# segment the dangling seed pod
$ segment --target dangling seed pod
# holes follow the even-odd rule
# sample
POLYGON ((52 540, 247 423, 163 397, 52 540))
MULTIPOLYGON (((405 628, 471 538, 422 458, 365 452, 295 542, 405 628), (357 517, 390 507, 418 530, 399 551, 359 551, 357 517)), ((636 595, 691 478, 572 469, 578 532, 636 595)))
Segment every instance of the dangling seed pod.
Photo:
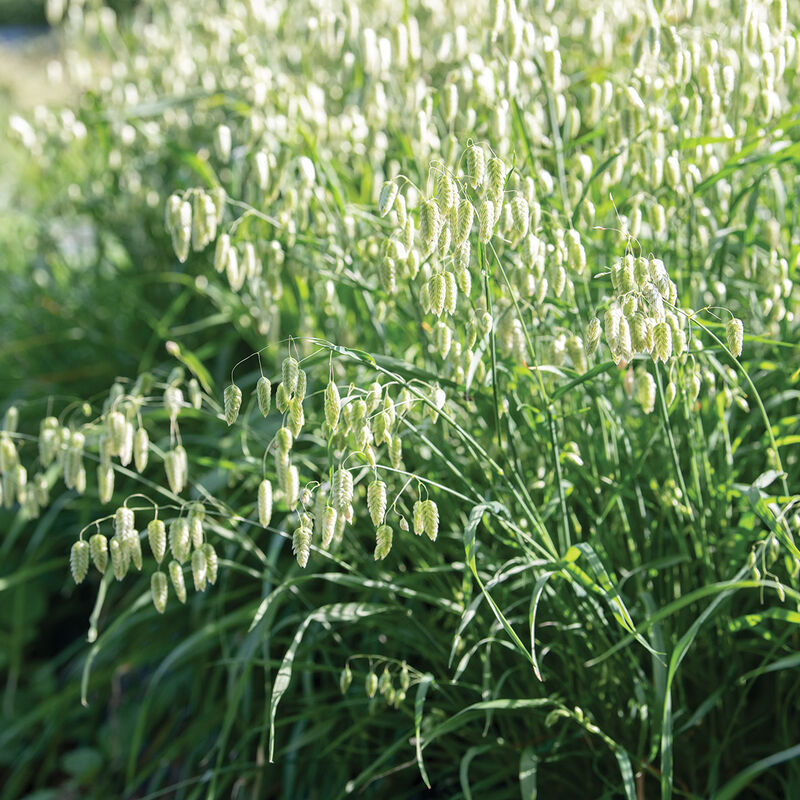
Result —
POLYGON ((140 535, 135 529, 131 529, 123 539, 122 541, 132 563, 138 571, 142 571, 143 562, 140 535))
POLYGON ((332 495, 332 503, 338 512, 346 512, 352 502, 353 496, 353 481, 352 474, 341 465, 337 471, 334 480, 332 495))
POLYGON ((258 511, 260 526, 267 528, 270 522, 272 513, 272 488, 271 483, 268 479, 264 479, 260 484, 258 490, 258 511))
POLYGON ((485 157, 483 149, 473 144, 468 147, 466 157, 467 171, 472 188, 476 189, 482 185, 486 174, 485 157))
POLYGON ((438 240, 440 225, 440 217, 438 205, 435 200, 430 199, 423 202, 420 211, 420 232, 425 256, 429 255, 435 248, 438 240))
POLYGON ((135 467, 140 474, 146 469, 149 453, 149 437, 145 427, 139 427, 136 432, 134 439, 133 451, 135 467))
POLYGON ((90 546, 86 541, 80 540, 74 543, 70 552, 70 568, 73 579, 76 584, 80 584, 85 578, 89 568, 90 552, 90 546))
POLYGON ((418 536, 425 532, 424 501, 419 500, 414 503, 413 510, 413 525, 414 533, 418 536))
POLYGON ((205 555, 201 549, 197 549, 192 553, 191 562, 191 566, 195 591, 200 592, 205 591, 207 580, 207 565, 205 555))
POLYGON ((656 384, 652 375, 645 369, 637 369, 635 379, 635 385, 636 399, 645 414, 650 414, 653 410, 655 406, 656 394, 656 384))
POLYGON ((256 386, 256 393, 260 412, 265 417, 267 416, 270 410, 271 400, 271 383, 268 378, 262 375, 259 379, 256 386))
POLYGON ((186 604, 187 595, 182 566, 178 561, 172 560, 169 565, 168 570, 172 584, 177 597, 182 604, 186 604))
POLYGON ((341 693, 345 695, 352 683, 352 673, 349 665, 345 665, 345 666, 340 675, 339 684, 341 693))
POLYGON ((299 373, 299 364, 294 357, 289 356, 282 362, 282 382, 289 397, 294 394, 296 389, 299 373))
POLYGON ((295 399, 302 403, 305 397, 307 386, 307 376, 304 370, 300 369, 298 372, 297 384, 294 393, 295 399))
POLYGON ((276 396, 276 407, 281 414, 285 413, 288 408, 291 396, 288 392, 284 383, 278 385, 276 396))
POLYGON ((277 431, 276 438, 278 448, 281 454, 288 454, 292 448, 294 438, 292 432, 288 427, 284 426, 277 431))
POLYGON ((339 392, 337 387, 333 380, 330 380, 326 388, 324 398, 324 410, 326 421, 331 431, 335 431, 339 419, 341 402, 339 392))
POLYGON ((435 541, 438 535, 439 519, 438 507, 432 499, 427 499, 423 502, 422 515, 424 527, 424 531, 431 541, 435 541))
POLYGON ((151 577, 151 595, 154 606, 158 613, 163 614, 166 608, 168 597, 168 582, 166 574, 161 571, 155 571, 151 577))
POLYGON ((735 358, 741 357, 743 342, 743 324, 741 320, 734 317, 726 324, 726 337, 728 349, 735 358))
POLYGON ((156 518, 149 523, 147 529, 149 545, 152 553, 158 564, 162 562, 166 549, 167 538, 166 533, 166 529, 163 521, 156 518))
POLYGON ((180 494, 185 486, 185 475, 182 457, 177 447, 176 449, 166 452, 164 462, 166 475, 171 489, 175 494, 180 494))
POLYGON ((297 466, 292 465, 288 471, 286 486, 285 488, 287 505, 291 508, 294 509, 299 500, 299 494, 300 490, 299 485, 299 474, 297 466))
POLYGON ((242 393, 239 387, 232 383, 224 390, 224 414, 228 426, 232 426, 237 418, 241 407, 242 399, 242 393))
POLYGON ((302 400, 297 394, 291 400, 289 406, 289 423, 292 434, 295 438, 299 435, 305 422, 304 410, 302 400))
POLYGON ((217 554, 214 548, 210 543, 206 542, 202 547, 202 551, 205 557, 206 565, 207 579, 209 584, 213 585, 217 582, 219 562, 217 554))
POLYGON ((444 275, 440 273, 436 273, 430 279, 428 283, 431 311, 436 317, 440 317, 444 310, 446 302, 447 284, 444 275))
POLYGON ((378 686, 379 680, 377 674, 373 671, 371 669, 367 676, 365 684, 365 690, 367 695, 370 699, 374 698, 378 690, 378 686))
POLYGON ((334 535, 337 521, 338 513, 336 509, 327 504, 323 512, 322 533, 322 545, 326 550, 330 545, 334 535))
POLYGON ((117 581, 122 581, 127 573, 129 561, 125 556, 122 545, 118 539, 114 536, 109 543, 109 550, 114 576, 117 581))
POLYGON ((387 503, 386 488, 385 482, 379 480, 375 480, 369 484, 367 491, 367 503, 370 516, 374 525, 378 526, 382 523, 386 510, 387 503))
POLYGON ((495 207, 493 201, 488 199, 484 199, 481 204, 478 212, 479 222, 479 241, 486 245, 491 239, 493 231, 495 219, 495 207))
POLYGON ((379 527, 376 532, 376 545, 374 555, 374 560, 383 560, 390 552, 392 545, 393 532, 391 527, 384 524, 379 527))
POLYGON ((472 227, 474 216, 474 208, 469 200, 463 199, 458 206, 457 225, 455 232, 455 244, 461 246, 467 241, 472 227))
POLYGON ((385 217, 391 211, 397 197, 399 189, 396 183, 392 180, 386 180, 382 186, 378 203, 378 209, 380 217, 385 217))
POLYGON ((203 528, 203 522, 205 515, 205 508, 201 502, 195 502, 190 508, 188 516, 188 523, 190 531, 190 536, 192 545, 195 549, 199 549, 202 545, 204 537, 203 528))
POLYGON ((116 535, 122 540, 126 539, 130 532, 134 531, 135 520, 133 511, 124 506, 117 509, 115 514, 114 525, 116 535))
POLYGON ((653 359, 656 363, 659 359, 665 363, 672 355, 672 334, 670 326, 665 322, 658 322, 653 329, 653 359))
MULTIPOLYGON (((97 471, 98 479, 98 493, 101 504, 105 504, 110 502, 113 496, 114 486, 114 471, 112 467, 100 464, 97 471)), ((77 478, 76 480, 76 488, 77 486, 77 478)))
POLYGON ((310 549, 312 534, 312 529, 301 524, 293 533, 293 552, 300 567, 304 568, 307 564, 310 553, 310 549))
POLYGON ((92 536, 89 541, 90 553, 92 561, 98 571, 102 574, 104 574, 108 564, 108 543, 107 539, 103 534, 97 533, 92 536))
POLYGON ((191 548, 191 539, 188 521, 186 518, 177 518, 170 524, 169 539, 169 546, 173 557, 177 562, 182 563, 188 559, 191 548))

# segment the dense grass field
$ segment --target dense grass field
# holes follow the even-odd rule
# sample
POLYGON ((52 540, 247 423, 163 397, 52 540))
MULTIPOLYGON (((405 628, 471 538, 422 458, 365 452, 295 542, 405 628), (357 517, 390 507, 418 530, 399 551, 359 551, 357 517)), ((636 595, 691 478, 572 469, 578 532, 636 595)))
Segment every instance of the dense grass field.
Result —
POLYGON ((627 798, 800 798, 800 480, 800 218, 800 14, 787 0, 500 0, 337 3, 333 0, 145 0, 108 6, 92 0, 49 0, 45 16, 54 30, 23 83, 7 82, 0 117, 0 325, 0 800, 83 798, 627 798))

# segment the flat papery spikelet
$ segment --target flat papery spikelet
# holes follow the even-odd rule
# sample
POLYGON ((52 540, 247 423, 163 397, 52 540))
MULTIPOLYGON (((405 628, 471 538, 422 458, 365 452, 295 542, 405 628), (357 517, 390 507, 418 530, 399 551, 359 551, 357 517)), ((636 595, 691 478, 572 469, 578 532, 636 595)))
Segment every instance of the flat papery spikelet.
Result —
POLYGON ((238 417, 242 401, 242 393, 239 387, 232 383, 224 390, 224 415, 228 426, 232 426, 238 417))
POLYGON ((341 693, 344 694, 348 691, 352 683, 352 672, 349 665, 345 665, 345 667, 340 675, 339 684, 341 693))
POLYGON ((653 339, 652 330, 649 319, 642 314, 637 312, 633 317, 631 328, 632 341, 633 347, 636 352, 651 352, 653 345, 653 339))
POLYGON ((158 564, 160 564, 164 557, 166 550, 167 538, 165 525, 163 521, 156 518, 149 523, 147 528, 148 540, 151 551, 158 564))
POLYGON ((227 269, 228 254, 231 246, 230 242, 230 238, 228 234, 221 234, 216 241, 214 257, 214 267, 216 272, 221 273, 227 269))
POLYGON ((525 237, 528 231, 530 211, 526 199, 520 194, 516 194, 511 201, 510 205, 512 222, 512 231, 516 240, 520 240, 525 237))
POLYGON ((376 479, 369 484, 367 491, 367 503, 370 516, 374 525, 378 527, 382 522, 386 511, 387 501, 386 486, 385 482, 376 479))
POLYGON ((309 558, 312 535, 312 529, 301 525, 294 530, 292 541, 292 548, 298 564, 302 569, 306 566, 309 558))
POLYGON ((386 180, 382 186, 378 203, 378 209, 380 217, 384 217, 392 210, 399 191, 398 185, 392 180, 386 180))
POLYGON ((374 671, 370 670, 365 681, 365 692, 370 699, 374 698, 377 692, 379 680, 377 675, 374 671))
POLYGON ((153 604, 158 613, 161 614, 165 613, 168 597, 168 580, 166 574, 160 570, 153 573, 151 577, 151 596, 153 604))
POLYGON ((305 423, 304 409, 302 399, 296 394, 291 400, 289 406, 289 427, 294 437, 298 437, 305 423))
POLYGON ((734 317, 726 324, 726 339, 728 348, 733 356, 737 358, 741 355, 743 344, 743 322, 739 319, 734 317))
POLYGON ((466 157, 466 165, 469 182, 473 189, 477 189, 482 185, 485 178, 486 172, 485 156, 482 148, 473 144, 468 147, 466 157))
POLYGON ((90 554, 92 561, 96 568, 101 574, 105 573, 108 563, 108 542, 106 536, 100 533, 92 535, 89 541, 90 554))
POLYGON ((395 434, 391 439, 388 446, 389 459, 391 464, 394 469, 400 469, 402 464, 402 441, 399 434, 395 434))
POLYGON ((323 512, 322 531, 322 535, 321 539, 323 548, 327 549, 330 545, 333 539, 335 533, 338 514, 337 510, 327 504, 323 512))
POLYGON ((299 368, 297 382, 294 394, 295 398, 302 402, 305 397, 307 386, 307 376, 305 371, 299 368))
POLYGON ((195 591, 200 592, 205 591, 207 583, 207 566, 205 554, 202 550, 198 549, 192 553, 191 562, 191 566, 195 591))
POLYGON ((413 517, 412 517, 414 533, 419 536, 425 532, 424 501, 419 500, 414 503, 413 510, 413 517))
POLYGON ((90 559, 90 546, 86 541, 80 540, 73 543, 70 553, 70 569, 73 579, 76 584, 80 584, 85 578, 88 571, 90 559))
POLYGON ((114 577, 118 581, 122 581, 126 576, 128 568, 127 560, 120 541, 114 536, 109 543, 109 550, 114 577))
POLYGON ((169 546, 173 557, 177 562, 182 563, 188 559, 191 548, 191 538, 188 520, 182 517, 172 521, 170 526, 169 535, 169 546))
POLYGON ((291 465, 288 471, 287 480, 285 489, 287 505, 293 509, 297 504, 299 500, 300 489, 299 482, 299 472, 297 466, 291 465))
POLYGON ((204 539, 203 524, 205 516, 205 508, 203 504, 199 502, 195 502, 190 506, 188 517, 188 521, 192 545, 195 549, 199 549, 202 545, 204 539))
POLYGON ((280 383, 276 393, 276 407, 281 414, 285 413, 288 408, 291 397, 291 395, 288 391, 284 383, 280 383))
POLYGON ((396 224, 399 229, 404 229, 407 222, 407 207, 405 199, 402 195, 397 195, 394 205, 394 209, 396 214, 396 224))
POLYGON ((433 251, 438 241, 440 225, 440 215, 439 208, 435 200, 429 199, 422 203, 420 210, 420 234, 422 242, 425 257, 433 251))
POLYGON ((282 382, 287 393, 290 396, 294 394, 296 389, 300 370, 298 361, 293 356, 289 356, 282 362, 282 382))
POLYGON ((177 418, 184 403, 184 398, 181 389, 175 386, 168 386, 164 392, 164 406, 168 413, 171 420, 173 421, 177 418))
POLYGON ((183 460, 178 448, 169 451, 165 454, 164 461, 166 475, 171 489, 176 494, 180 494, 185 486, 186 476, 183 460))
POLYGON ((123 539, 134 529, 135 520, 133 511, 124 506, 117 509, 115 513, 114 526, 116 535, 123 539))
POLYGON ((584 335, 584 346, 587 356, 595 352, 599 344, 601 336, 601 325, 600 321, 597 317, 593 317, 589 322, 586 327, 584 335))
MULTIPOLYGON (((114 487, 114 470, 110 465, 106 466, 100 463, 97 470, 98 482, 98 494, 100 502, 103 504, 109 503, 113 497, 114 487)), ((75 483, 77 489, 78 480, 77 475, 75 483)))
POLYGON ((139 534, 135 529, 131 529, 123 538, 123 543, 134 566, 140 572, 143 565, 143 561, 141 545, 141 540, 139 534))
POLYGON ((456 311, 457 305, 458 287, 456 278, 454 273, 450 271, 443 272, 445 284, 445 298, 444 309, 451 317, 456 311))
POLYGON ((506 173, 505 165, 502 159, 498 157, 493 157, 489 159, 487 166, 487 192, 489 196, 494 197, 502 195, 504 188, 506 173))
POLYGON ((653 333, 653 348, 652 352, 653 360, 657 362, 659 360, 665 362, 672 356, 672 330, 668 323, 664 322, 659 322, 654 326, 653 333))
POLYGON ((176 595, 178 599, 182 604, 186 604, 187 595, 183 571, 181 564, 174 560, 169 563, 168 569, 171 582, 176 595))
POLYGON ((353 496, 353 480, 351 472, 340 465, 334 477, 332 496, 332 505, 340 512, 346 512, 352 502, 353 496))
POLYGON ((141 473, 145 470, 148 462, 149 450, 149 436, 145 428, 139 427, 135 433, 133 449, 134 463, 138 472, 141 473))
POLYGON ((440 317, 445 308, 447 288, 446 279, 442 273, 436 273, 429 279, 428 286, 431 312, 435 317, 440 317))
POLYGON ((464 244, 468 239, 472 226, 474 218, 474 207, 468 199, 464 199, 458 204, 457 223, 454 235, 454 243, 459 246, 464 244))
POLYGON ((393 532, 391 527, 387 525, 381 525, 376 532, 376 546, 374 552, 374 558, 376 561, 385 559, 392 547, 393 532))
POLYGON ((259 522, 262 527, 268 527, 271 520, 272 512, 272 487, 271 482, 267 479, 263 479, 259 485, 257 503, 258 508, 259 522))
POLYGON ((337 386, 333 380, 330 380, 325 390, 324 397, 324 411, 326 421, 331 431, 335 431, 340 416, 341 404, 340 395, 337 386))
POLYGON ((260 413, 265 417, 267 416, 270 410, 271 402, 271 395, 272 387, 269 379, 262 375, 259 379, 256 386, 256 392, 260 413))
POLYGON ((283 426, 277 431, 276 440, 279 450, 282 454, 286 454, 290 452, 293 446, 294 438, 291 430, 287 426, 283 426))
POLYGON ((442 215, 451 209, 457 201, 457 190, 456 185, 452 178, 445 172, 441 172, 437 179, 436 196, 437 204, 442 215))
POLYGON ((566 339, 566 350, 569 355, 574 367, 575 371, 581 374, 585 373, 588 368, 583 340, 578 336, 572 335, 566 339))
POLYGON ((438 505, 432 499, 426 499, 423 503, 422 514, 424 526, 424 531, 431 541, 435 541, 438 535, 439 521, 438 505))
POLYGON ((471 252, 471 244, 469 240, 466 240, 457 247, 454 254, 454 267, 456 272, 469 269, 471 252))
POLYGON ((202 547, 202 551, 205 557, 206 565, 207 580, 209 584, 213 585, 217 582, 219 564, 218 557, 214 547, 210 543, 206 542, 202 547))
POLYGON ((382 259, 378 271, 378 275, 382 289, 388 294, 395 294, 397 286, 397 271, 396 262, 391 258, 387 256, 382 259))
POLYGON ((639 369, 636 371, 635 382, 635 397, 645 414, 650 414, 653 410, 655 406, 656 394, 656 384, 652 375, 645 369, 639 369))
POLYGON ((495 206, 492 200, 488 199, 484 199, 481 204, 478 212, 479 224, 479 241, 485 245, 491 240, 495 221, 495 206))
POLYGON ((622 312, 615 304, 607 309, 604 315, 604 329, 606 341, 612 352, 617 348, 620 330, 620 322, 622 318, 622 312))

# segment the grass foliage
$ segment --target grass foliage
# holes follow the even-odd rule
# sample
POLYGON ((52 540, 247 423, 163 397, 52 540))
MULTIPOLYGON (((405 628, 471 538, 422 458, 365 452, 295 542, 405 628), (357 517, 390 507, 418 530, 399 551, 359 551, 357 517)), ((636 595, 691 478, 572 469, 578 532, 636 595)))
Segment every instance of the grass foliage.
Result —
POLYGON ((0 800, 88 797, 261 798, 424 797, 780 798, 800 796, 798 469, 800 465, 798 219, 800 44, 797 9, 785 1, 426 2, 341 4, 311 0, 147 1, 113 10, 92 2, 50 1, 47 11, 60 36, 60 60, 47 68, 73 99, 7 118, 9 170, 0 183, 2 409, 14 407, 2 430, 43 496, 20 492, 17 468, 6 463, 0 542, 0 800), (205 503, 204 535, 220 557, 217 584, 196 592, 187 566, 188 602, 180 604, 171 586, 165 614, 151 603, 152 554, 122 582, 94 570, 76 587, 67 558, 81 531, 112 533, 110 517, 124 501, 143 534, 156 504, 167 522, 199 499, 205 503), (430 197, 448 220, 447 191, 475 204, 467 277, 451 310, 432 314, 438 277, 459 272, 454 244, 423 220, 430 197), (355 484, 352 521, 325 547, 315 527, 304 568, 291 550, 322 491, 335 503, 339 468, 349 470, 355 484), (85 435, 86 487, 65 488, 68 440, 50 464, 39 449, 40 421, 52 414, 61 430, 85 435), (150 435, 148 467, 105 453, 114 409, 150 435), (612 335, 592 353, 590 320, 616 313, 633 322, 638 310, 651 342, 631 348, 612 335), (302 423, 275 409, 290 354, 307 377, 302 423), (499 159, 499 189, 475 190, 465 170, 472 145, 499 159), (392 551, 373 555, 383 505, 365 495, 376 476, 386 482, 392 551), (665 269, 663 286, 624 283, 625 255, 665 269), (428 497, 439 510, 438 534, 414 536, 414 503, 428 497), (179 218, 185 200, 198 226, 196 198, 220 202, 211 233, 179 218), (188 485, 168 481, 163 462, 180 443, 188 455, 188 485), (245 265, 250 245, 256 258, 245 276, 214 256, 224 233, 245 265), (233 379, 244 394, 236 422, 226 425, 222 395, 233 379), (276 488, 271 521, 259 525, 258 485, 266 477, 276 488), (394 185, 418 231, 406 242, 400 206, 378 213, 394 185), (378 381, 382 388, 366 422, 347 417, 378 381), (325 420, 329 380, 343 398, 337 430, 325 420), (261 374, 272 382, 270 414, 260 415, 254 389, 261 374), (114 471, 113 497, 98 499, 97 465, 114 471), (296 498, 279 461, 282 450, 300 479, 296 498), (385 444, 375 438, 391 400, 394 417, 385 444), (742 354, 728 323, 734 316, 744 322, 742 354), (657 324, 671 335, 671 352, 659 351, 657 324), (298 424, 290 448, 279 429, 298 424), (164 392, 184 392, 174 410, 164 392), (485 201, 504 208, 492 221, 485 201))

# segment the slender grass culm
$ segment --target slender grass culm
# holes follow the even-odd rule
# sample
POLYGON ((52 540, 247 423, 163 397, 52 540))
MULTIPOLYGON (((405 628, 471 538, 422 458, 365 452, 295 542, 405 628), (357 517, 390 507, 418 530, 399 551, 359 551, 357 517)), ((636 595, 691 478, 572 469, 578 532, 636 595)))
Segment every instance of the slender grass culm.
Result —
POLYGON ((785 0, 600 0, 519 0, 341 3, 310 0, 144 1, 48 0, 53 52, 47 75, 65 90, 59 103, 1 112, 11 167, 0 185, 5 391, 0 397, 0 501, 2 505, 0 800, 70 797, 281 798, 681 798, 800 798, 799 692, 800 458, 799 139, 800 11, 785 0))

